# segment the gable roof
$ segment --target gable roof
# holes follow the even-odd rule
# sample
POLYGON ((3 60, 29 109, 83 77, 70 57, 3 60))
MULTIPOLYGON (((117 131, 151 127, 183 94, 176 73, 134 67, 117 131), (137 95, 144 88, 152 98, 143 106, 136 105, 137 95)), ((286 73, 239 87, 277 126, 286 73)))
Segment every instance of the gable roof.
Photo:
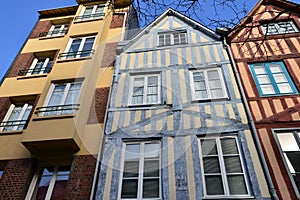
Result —
POLYGON ((295 3, 290 1, 282 0, 259 0, 257 3, 243 19, 234 27, 229 32, 227 37, 230 40, 236 36, 245 26, 245 25, 251 21, 254 14, 262 5, 273 5, 284 9, 288 11, 294 13, 292 14, 299 15, 300 13, 300 4, 295 3))
POLYGON ((149 32, 151 28, 155 26, 165 18, 165 17, 170 16, 174 16, 186 23, 188 24, 195 29, 196 29, 217 40, 221 39, 220 35, 219 35, 212 30, 200 23, 186 16, 171 8, 169 8, 165 11, 140 31, 129 41, 120 42, 117 50, 117 54, 121 53, 121 52, 129 47, 137 41, 141 37, 149 32))

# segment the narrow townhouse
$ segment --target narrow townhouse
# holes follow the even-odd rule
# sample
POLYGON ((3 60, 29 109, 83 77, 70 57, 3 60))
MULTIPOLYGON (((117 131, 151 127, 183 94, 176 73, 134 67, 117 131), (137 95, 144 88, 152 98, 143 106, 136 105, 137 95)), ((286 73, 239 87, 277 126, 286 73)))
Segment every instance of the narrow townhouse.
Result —
POLYGON ((102 136, 103 123, 113 70, 117 43, 127 37, 126 32, 129 28, 137 26, 137 21, 128 1, 111 1, 77 0, 78 5, 39 11, 39 17, 31 32, 2 81, 0 88, 0 199, 73 199, 90 199, 98 154, 102 136))
POLYGON ((237 69, 240 75, 246 98, 253 117, 252 116, 251 122, 255 127, 260 140, 278 197, 283 200, 291 200, 300 199, 299 189, 300 185, 300 107, 300 97, 299 93, 300 89, 300 22, 299 17, 300 9, 300 5, 290 1, 276 0, 271 1, 267 0, 260 0, 248 14, 229 34, 227 40, 230 43, 237 69))
POLYGON ((172 9, 168 9, 138 33, 131 40, 120 42, 117 49, 117 53, 106 117, 104 123, 105 143, 103 147, 103 157, 100 164, 95 199, 168 199, 172 200, 201 199, 271 199, 264 168, 261 163, 261 154, 257 149, 258 141, 249 127, 246 113, 228 51, 221 37, 208 28, 183 15, 172 9))

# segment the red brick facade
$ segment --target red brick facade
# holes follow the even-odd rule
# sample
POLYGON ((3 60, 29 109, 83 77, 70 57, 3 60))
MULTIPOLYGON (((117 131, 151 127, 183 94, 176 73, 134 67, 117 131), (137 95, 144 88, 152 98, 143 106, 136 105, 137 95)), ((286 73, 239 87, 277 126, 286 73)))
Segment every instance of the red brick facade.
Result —
POLYGON ((104 119, 106 111, 107 104, 109 93, 110 88, 108 87, 104 87, 106 88, 98 88, 96 89, 94 98, 90 111, 88 122, 88 124, 91 124, 104 123, 104 119))
POLYGON ((25 199, 27 192, 33 176, 35 168, 34 163, 32 159, 18 159, 16 160, 12 160, 8 161, 4 170, 4 172, 0 180, 0 199, 3 200, 16 200, 25 199))
POLYGON ((36 38, 38 38, 41 32, 46 32, 50 30, 52 24, 51 21, 39 21, 34 28, 31 33, 29 38, 31 39, 36 38))
POLYGON ((9 97, 1 97, 0 100, 0 109, 1 107, 0 114, 0 121, 2 122, 11 104, 9 97))
POLYGON ((116 57, 116 51, 118 44, 119 43, 107 43, 105 46, 104 54, 103 55, 103 59, 101 65, 101 67, 107 67, 114 66, 115 61, 116 57))
POLYGON ((26 53, 22 54, 19 54, 15 61, 13 63, 9 70, 8 74, 7 74, 6 78, 14 77, 18 76, 20 70, 26 70, 30 68, 31 63, 32 63, 34 58, 34 54, 32 53, 26 53))
POLYGON ((96 163, 96 156, 90 155, 83 155, 79 156, 74 157, 71 169, 70 175, 65 192, 64 199, 73 200, 84 200, 89 199, 91 192, 96 163))
POLYGON ((110 29, 117 28, 121 28, 123 26, 124 18, 124 14, 122 13, 115 13, 113 16, 110 26, 110 29))

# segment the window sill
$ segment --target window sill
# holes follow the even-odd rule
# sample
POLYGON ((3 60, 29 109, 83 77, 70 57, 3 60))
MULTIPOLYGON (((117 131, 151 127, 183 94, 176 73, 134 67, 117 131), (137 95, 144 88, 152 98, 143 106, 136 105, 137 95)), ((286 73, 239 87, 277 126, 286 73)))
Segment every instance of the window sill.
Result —
POLYGON ((177 44, 163 45, 157 45, 158 48, 168 47, 177 46, 181 46, 186 45, 189 43, 187 42, 185 43, 177 44))
POLYGON ((39 40, 44 40, 58 38, 63 38, 66 34, 62 35, 54 36, 49 36, 39 37, 39 40))
POLYGON ((159 102, 160 103, 148 104, 129 104, 128 106, 129 108, 136 107, 147 107, 160 106, 163 104, 159 102))
POLYGON ((66 62, 78 61, 91 59, 92 57, 93 56, 89 56, 87 57, 83 57, 75 58, 61 59, 57 60, 57 63, 66 62))
POLYGON ((299 95, 299 93, 290 93, 286 94, 278 94, 264 95, 260 94, 259 97, 262 98, 275 97, 286 96, 299 95))
POLYGON ((59 115, 43 116, 37 116, 32 119, 34 121, 46 120, 57 119, 73 118, 75 117, 75 116, 74 112, 73 114, 65 114, 59 115))
POLYGON ((13 130, 9 131, 0 131, 0 136, 3 135, 7 135, 22 134, 23 132, 23 130, 13 130))
POLYGON ((27 79, 36 78, 47 77, 47 74, 33 74, 35 75, 31 75, 25 76, 27 75, 23 76, 19 76, 18 75, 17 80, 27 79))
POLYGON ((74 21, 74 24, 81 23, 90 22, 102 20, 104 19, 104 16, 100 16, 102 17, 88 19, 78 20, 74 21))
POLYGON ((224 199, 224 200, 231 199, 255 199, 255 197, 253 196, 223 196, 225 197, 219 196, 215 196, 217 197, 203 197, 203 199, 215 200, 219 200, 224 199))
POLYGON ((231 99, 228 97, 221 97, 223 98, 208 99, 194 99, 193 98, 192 103, 197 103, 208 102, 223 101, 228 101, 231 99))

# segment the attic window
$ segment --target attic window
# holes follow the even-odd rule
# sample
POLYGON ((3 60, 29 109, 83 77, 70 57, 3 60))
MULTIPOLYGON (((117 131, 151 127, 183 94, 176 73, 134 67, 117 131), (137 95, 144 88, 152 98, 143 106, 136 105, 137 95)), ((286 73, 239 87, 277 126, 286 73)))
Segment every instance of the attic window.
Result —
POLYGON ((187 32, 185 31, 172 31, 174 32, 169 32, 159 33, 158 36, 158 46, 165 46, 174 45, 187 44, 187 32))
POLYGON ((292 33, 299 32, 298 28, 292 20, 288 20, 290 21, 284 21, 269 23, 264 24, 261 26, 262 30, 265 35, 274 35, 281 34, 292 33))

